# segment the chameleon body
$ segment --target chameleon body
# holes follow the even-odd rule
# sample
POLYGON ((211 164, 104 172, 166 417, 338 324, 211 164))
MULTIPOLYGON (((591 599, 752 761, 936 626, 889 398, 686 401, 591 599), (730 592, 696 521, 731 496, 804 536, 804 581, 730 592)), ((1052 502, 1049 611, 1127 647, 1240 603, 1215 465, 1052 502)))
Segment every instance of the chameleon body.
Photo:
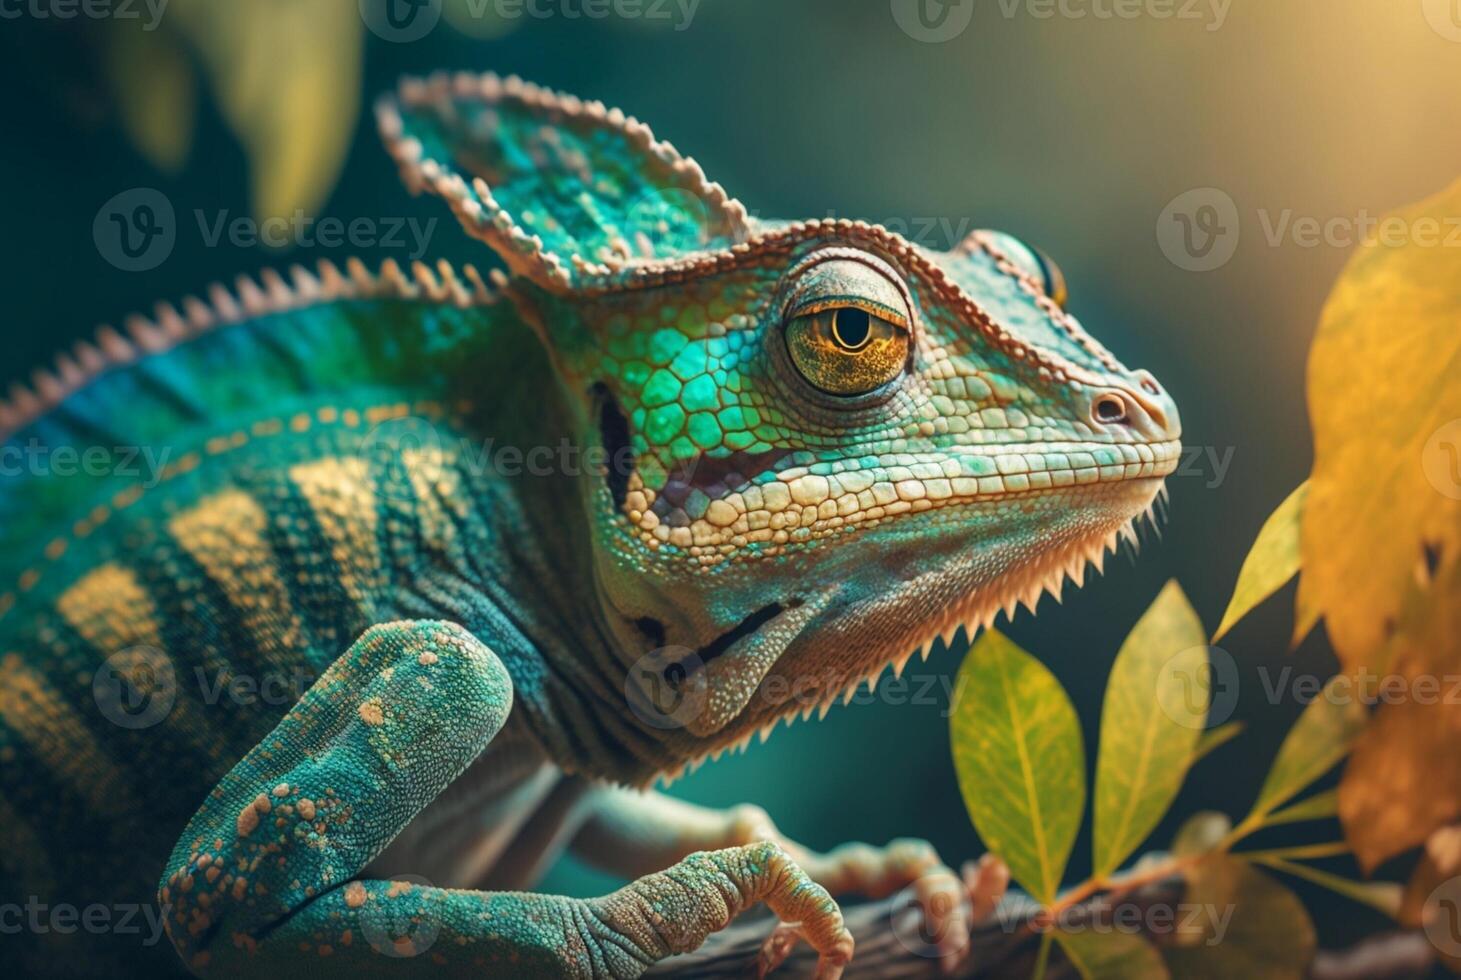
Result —
POLYGON ((6 453, 47 463, 0 486, 0 906, 103 906, 116 926, 131 902, 159 913, 167 936, 151 944, 148 928, 65 929, 0 920, 8 962, 73 974, 145 969, 231 976, 406 974, 629 977, 699 943, 748 906, 765 902, 783 923, 768 939, 764 969, 801 939, 818 949, 821 975, 835 977, 853 952, 834 895, 883 895, 912 885, 958 951, 961 923, 930 899, 953 880, 927 845, 912 840, 814 853, 783 839, 756 806, 711 812, 638 789, 828 705, 962 626, 971 631, 1081 572, 1148 510, 1179 455, 1176 407, 1148 373, 1126 370, 1067 313, 1054 267, 1009 236, 980 232, 948 253, 924 249, 867 222, 758 220, 636 119, 511 79, 460 74, 406 82, 377 108, 381 130, 410 190, 436 193, 506 264, 489 278, 443 265, 268 274, 100 332, 0 408, 6 453), (607 897, 583 901, 523 891, 565 847, 633 882, 607 897), (155 473, 123 465, 129 446, 148 450, 155 473), (61 472, 69 450, 91 463, 61 472))

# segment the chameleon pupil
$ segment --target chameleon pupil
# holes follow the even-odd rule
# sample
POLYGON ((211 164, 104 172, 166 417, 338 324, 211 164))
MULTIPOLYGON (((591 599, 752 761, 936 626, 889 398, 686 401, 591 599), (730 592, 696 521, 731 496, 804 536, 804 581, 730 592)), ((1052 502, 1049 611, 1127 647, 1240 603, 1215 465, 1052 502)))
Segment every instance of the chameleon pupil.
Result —
POLYGON ((849 307, 837 310, 834 315, 833 326, 834 337, 843 348, 849 350, 858 350, 870 340, 871 327, 869 314, 864 310, 849 307))

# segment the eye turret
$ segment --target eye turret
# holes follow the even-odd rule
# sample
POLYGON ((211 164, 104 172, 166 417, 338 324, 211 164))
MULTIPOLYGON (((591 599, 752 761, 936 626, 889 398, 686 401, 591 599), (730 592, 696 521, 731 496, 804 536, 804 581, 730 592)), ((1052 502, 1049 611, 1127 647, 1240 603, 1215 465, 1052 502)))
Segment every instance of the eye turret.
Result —
POLYGON ((1063 309, 1067 307, 1069 296, 1067 280, 1059 266, 1042 250, 1004 233, 990 233, 994 246, 1040 286, 1043 292, 1054 302, 1063 309))

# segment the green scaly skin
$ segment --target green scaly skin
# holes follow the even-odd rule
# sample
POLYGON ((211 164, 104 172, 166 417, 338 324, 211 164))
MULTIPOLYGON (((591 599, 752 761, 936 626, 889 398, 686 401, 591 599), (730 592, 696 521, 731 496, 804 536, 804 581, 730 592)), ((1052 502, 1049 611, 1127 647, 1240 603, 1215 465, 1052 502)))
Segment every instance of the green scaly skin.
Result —
POLYGON ((767 903, 787 925, 767 940, 767 968, 800 936, 819 950, 821 975, 835 978, 853 951, 833 894, 885 895, 912 885, 954 960, 969 925, 934 899, 959 886, 927 845, 913 840, 816 854, 783 839, 757 807, 712 812, 637 789, 837 699, 960 626, 971 631, 1081 571, 1149 508, 1178 457, 1176 408, 1150 375, 1125 369, 1063 310, 1053 268, 1011 237, 980 232, 950 252, 927 251, 869 223, 759 221, 634 119, 512 80, 467 75, 406 82, 377 114, 409 189, 435 193, 503 259, 508 273, 359 267, 261 278, 99 334, 0 407, 6 454, 92 447, 90 473, 10 477, 0 495, 0 903, 159 905, 170 943, 133 932, 25 928, 5 941, 28 966, 102 975, 139 968, 237 976, 404 974, 633 977, 661 958, 694 948, 750 904, 767 903), (522 892, 564 848, 633 882, 611 896, 586 901, 522 892), (839 317, 836 349, 801 344, 821 314, 839 317), (125 447, 147 448, 155 470, 139 474, 125 447))

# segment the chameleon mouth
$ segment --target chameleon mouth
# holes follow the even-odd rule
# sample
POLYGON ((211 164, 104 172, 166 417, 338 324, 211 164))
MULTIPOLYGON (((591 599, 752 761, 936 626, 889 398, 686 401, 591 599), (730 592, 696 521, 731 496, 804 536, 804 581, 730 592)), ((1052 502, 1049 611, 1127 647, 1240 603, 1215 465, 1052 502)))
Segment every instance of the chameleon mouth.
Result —
POLYGON ((811 594, 795 609, 786 609, 763 628, 742 639, 704 666, 709 705, 687 728, 698 737, 712 740, 718 732, 734 732, 667 778, 729 753, 743 751, 757 734, 764 742, 778 725, 826 715, 837 702, 848 703, 860 690, 875 691, 886 669, 899 678, 916 652, 925 660, 939 640, 952 647, 960 630, 971 640, 1002 616, 1012 620, 1021 605, 1033 612, 1047 592, 1059 601, 1067 580, 1081 587, 1090 568, 1103 572, 1105 559, 1123 546, 1140 547, 1142 523, 1157 524, 1157 510, 1166 497, 1161 478, 1142 478, 1107 488, 1114 498, 1106 519, 1082 532, 1070 534, 1015 570, 980 581, 966 550, 938 568, 903 583, 880 598, 881 609, 834 609, 834 590, 811 594), (801 669, 825 657, 865 648, 868 629, 890 637, 877 643, 877 655, 823 670, 810 666, 810 681, 801 669), (771 676, 782 676, 792 696, 776 700, 767 693, 771 676), (929 612, 910 617, 906 610, 932 607, 929 612))
POLYGON ((683 548, 701 566, 771 557, 838 535, 875 528, 913 514, 1093 486, 1164 479, 1176 469, 1180 456, 1180 439, 1144 443, 1082 442, 987 446, 904 456, 881 470, 834 469, 826 473, 798 465, 781 470, 769 481, 718 494, 715 509, 698 518, 680 512, 670 519, 657 492, 632 477, 627 511, 645 545, 656 549, 666 545, 683 548))

